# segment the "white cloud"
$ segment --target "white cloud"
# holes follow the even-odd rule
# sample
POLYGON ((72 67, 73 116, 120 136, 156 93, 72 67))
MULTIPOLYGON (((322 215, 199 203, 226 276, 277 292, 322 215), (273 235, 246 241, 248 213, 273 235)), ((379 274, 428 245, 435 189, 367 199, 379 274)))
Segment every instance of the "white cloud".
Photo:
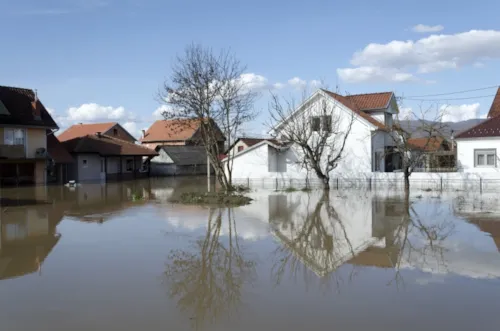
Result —
POLYGON ((415 118, 412 108, 408 107, 404 107, 399 109, 399 113, 398 116, 399 120, 414 120, 415 118))
POLYGON ((253 91, 265 89, 269 87, 268 79, 264 76, 253 73, 245 73, 240 76, 240 82, 248 89, 253 91))
POLYGON ((419 33, 429 33, 442 31, 444 28, 444 26, 440 25, 436 25, 432 26, 421 24, 419 24, 412 27, 412 31, 419 33))
POLYGON ((285 87, 285 85, 281 83, 278 82, 278 83, 273 84, 273 87, 276 89, 281 89, 285 87))
POLYGON ((313 88, 319 88, 322 84, 322 82, 318 80, 311 80, 309 83, 309 85, 313 88))
POLYGON ((342 80, 351 83, 358 83, 381 82, 409 82, 418 80, 413 74, 404 72, 394 68, 388 68, 374 67, 364 66, 366 67, 351 68, 337 69, 337 73, 342 80))
POLYGON ((153 113, 152 115, 154 120, 160 120, 165 118, 163 115, 164 112, 168 112, 167 113, 171 111, 171 108, 167 105, 162 105, 156 109, 153 113))
POLYGON ((475 104, 451 105, 444 105, 440 107, 440 111, 442 118, 442 122, 456 122, 463 121, 480 118, 480 113, 479 115, 480 107, 480 103, 473 103, 475 104))
POLYGON ((404 41, 394 40, 385 44, 371 43, 359 51, 354 53, 351 59, 351 64, 355 67, 338 69, 339 73, 343 73, 343 77, 349 79, 354 82, 381 81, 403 82, 413 76, 412 72, 425 73, 454 69, 480 62, 486 59, 500 59, 500 31, 492 30, 471 30, 471 31, 454 34, 432 35, 415 41, 411 40, 404 41), (358 76, 362 72, 363 79, 352 79, 353 76, 358 76))
POLYGON ((56 114, 55 110, 52 108, 46 108, 47 112, 52 116, 56 114))
POLYGON ((304 88, 307 84, 307 82, 306 81, 301 79, 298 77, 294 77, 288 80, 288 84, 292 87, 300 89, 300 88, 304 88))
POLYGON ((124 119, 127 115, 124 108, 120 106, 115 108, 111 106, 102 106, 95 103, 82 104, 82 105, 78 107, 72 107, 68 109, 67 114, 68 120, 72 121, 76 121, 95 122, 106 120, 117 120, 124 119))

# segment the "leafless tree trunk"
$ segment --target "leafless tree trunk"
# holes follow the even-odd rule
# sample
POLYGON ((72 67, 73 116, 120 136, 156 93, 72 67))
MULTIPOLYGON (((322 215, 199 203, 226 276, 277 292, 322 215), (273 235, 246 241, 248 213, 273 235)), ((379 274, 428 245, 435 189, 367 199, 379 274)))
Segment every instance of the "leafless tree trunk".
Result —
POLYGON ((249 88, 241 77, 246 68, 229 52, 224 50, 217 54, 210 49, 194 44, 187 47, 183 55, 178 56, 169 79, 167 79, 159 93, 160 101, 168 106, 168 110, 163 114, 166 119, 181 119, 185 121, 179 121, 179 130, 183 130, 186 126, 195 125, 199 130, 199 143, 205 147, 211 165, 222 188, 227 191, 232 189, 232 159, 229 154, 224 162, 220 158, 225 148, 224 143, 229 146, 238 133, 243 124, 253 119, 256 115, 253 109, 253 104, 257 95, 249 88))
POLYGON ((416 167, 425 159, 426 155, 425 151, 432 149, 439 138, 444 138, 443 130, 445 129, 442 119, 443 112, 438 110, 438 108, 430 107, 426 109, 421 108, 419 114, 412 112, 408 118, 416 120, 419 125, 415 128, 410 129, 401 126, 399 115, 394 126, 388 130, 394 144, 395 150, 393 153, 399 154, 402 162, 402 171, 404 175, 404 183, 405 197, 409 199, 410 185, 410 177, 416 167), (419 138, 420 144, 417 146, 411 141, 415 138, 419 138))
POLYGON ((317 177, 321 180, 324 190, 330 190, 330 174, 336 168, 344 156, 347 140, 350 134, 355 118, 353 112, 349 114, 342 113, 336 105, 336 102, 329 102, 323 99, 317 108, 297 112, 297 106, 293 100, 284 100, 275 94, 271 94, 270 113, 271 125, 279 139, 289 142, 301 155, 302 165, 307 171, 312 170, 317 177))

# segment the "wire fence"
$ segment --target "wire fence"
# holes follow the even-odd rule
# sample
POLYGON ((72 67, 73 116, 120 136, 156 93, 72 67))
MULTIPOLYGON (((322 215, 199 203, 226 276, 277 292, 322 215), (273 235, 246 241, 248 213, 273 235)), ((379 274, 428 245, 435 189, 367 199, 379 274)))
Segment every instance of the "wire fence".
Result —
MULTIPOLYGON (((500 190, 500 179, 487 179, 483 178, 463 179, 436 178, 422 179, 418 178, 413 180, 410 176, 410 187, 412 190, 417 189, 428 191, 468 191, 491 192, 496 192, 500 190)), ((323 182, 318 179, 269 178, 240 178, 232 180, 234 185, 239 185, 253 189, 270 189, 278 191, 286 191, 305 190, 323 188, 323 182)), ((338 190, 349 189, 363 189, 370 190, 385 189, 383 190, 392 189, 399 190, 404 188, 404 177, 391 179, 387 178, 382 179, 369 177, 367 178, 346 178, 338 177, 330 180, 330 188, 338 190)))

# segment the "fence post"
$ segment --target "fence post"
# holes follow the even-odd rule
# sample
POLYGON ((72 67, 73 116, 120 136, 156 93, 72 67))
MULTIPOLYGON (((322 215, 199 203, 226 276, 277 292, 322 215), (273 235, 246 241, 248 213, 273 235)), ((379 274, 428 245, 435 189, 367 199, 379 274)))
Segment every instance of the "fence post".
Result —
POLYGON ((339 179, 337 176, 336 181, 336 188, 338 191, 339 187, 339 179))
POLYGON ((480 192, 482 195, 482 177, 480 177, 480 192))
POLYGON ((247 179, 247 188, 250 188, 250 181, 248 176, 247 179))
POLYGON ((305 187, 307 191, 309 189, 308 184, 308 177, 306 177, 305 180, 305 187))
POLYGON ((278 191, 278 179, 276 176, 275 181, 275 186, 276 186, 275 190, 278 191))
POLYGON ((440 177, 440 187, 441 193, 443 190, 443 179, 444 178, 440 177))
POLYGON ((371 176, 368 180, 369 191, 371 191, 372 185, 371 176))

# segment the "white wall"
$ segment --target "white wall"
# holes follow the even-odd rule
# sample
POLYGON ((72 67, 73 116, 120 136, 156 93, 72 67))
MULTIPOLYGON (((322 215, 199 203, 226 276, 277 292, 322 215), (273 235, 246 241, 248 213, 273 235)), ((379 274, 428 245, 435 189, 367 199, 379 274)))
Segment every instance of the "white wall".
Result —
MULTIPOLYGON (((362 118, 356 116, 347 140, 342 159, 339 163, 336 169, 332 171, 331 176, 357 176, 361 174, 371 173, 372 169, 372 143, 371 136, 375 128, 362 118)), ((320 116, 323 108, 321 105, 323 100, 327 101, 327 106, 332 109, 332 118, 340 118, 340 129, 345 132, 353 114, 351 110, 336 102, 330 98, 326 98, 319 93, 307 106, 303 114, 304 121, 308 121, 311 116, 320 116)), ((329 141, 328 144, 336 146, 335 149, 339 151, 342 140, 337 138, 329 141)), ((300 148, 296 148, 295 153, 300 160, 302 157, 300 148)), ((277 136, 281 135, 278 129, 277 136)), ((309 125, 305 122, 304 125, 309 125)))
POLYGON ((497 158, 500 151, 500 137, 496 138, 482 138, 464 139, 460 139, 456 140, 457 146, 457 166, 460 171, 465 172, 488 173, 500 173, 499 160, 497 159, 496 167, 474 167, 474 149, 497 149, 497 158))
POLYGON ((369 112, 369 116, 370 115, 378 121, 383 124, 385 124, 385 112, 383 111, 372 111, 374 112, 369 112))

